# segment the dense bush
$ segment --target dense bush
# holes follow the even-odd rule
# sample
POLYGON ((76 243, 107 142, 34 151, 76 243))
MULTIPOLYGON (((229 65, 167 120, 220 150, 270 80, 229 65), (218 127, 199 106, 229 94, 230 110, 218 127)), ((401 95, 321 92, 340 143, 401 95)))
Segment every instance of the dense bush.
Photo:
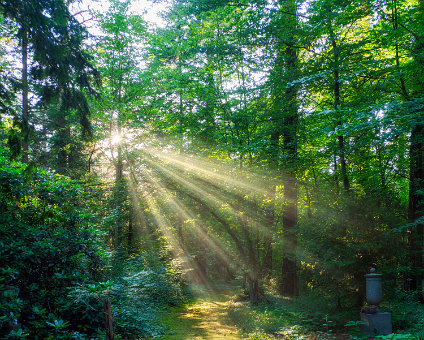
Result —
POLYGON ((95 229, 87 223, 88 217, 83 208, 84 199, 82 188, 65 177, 33 169, 29 166, 18 164, 10 164, 5 158, 0 158, 0 244, 0 289, 1 293, 0 306, 0 337, 7 338, 12 335, 22 337, 28 336, 32 339, 49 339, 70 338, 72 334, 80 334, 89 329, 95 329, 102 321, 100 315, 87 321, 81 318, 81 309, 74 305, 68 295, 69 288, 80 282, 90 282, 98 276, 102 266, 101 249, 95 229))
POLYGON ((89 317, 90 311, 99 309, 99 301, 111 299, 112 310, 116 334, 126 339, 159 335, 163 331, 158 319, 158 310, 167 306, 182 303, 185 298, 183 282, 179 274, 179 270, 156 255, 147 253, 126 260, 124 268, 120 268, 119 273, 111 272, 108 276, 112 279, 98 284, 82 284, 74 288, 70 295, 74 300, 75 304, 86 309, 89 317))
POLYGON ((69 339, 104 337, 103 300, 111 297, 116 335, 127 339, 137 336, 156 336, 162 331, 157 321, 156 311, 163 306, 179 304, 184 298, 182 281, 178 268, 156 255, 146 254, 130 258, 106 252, 102 236, 96 228, 90 225, 91 215, 86 206, 95 207, 81 186, 65 177, 34 169, 19 163, 11 164, 6 159, 0 158, 0 267, 0 338, 69 339))

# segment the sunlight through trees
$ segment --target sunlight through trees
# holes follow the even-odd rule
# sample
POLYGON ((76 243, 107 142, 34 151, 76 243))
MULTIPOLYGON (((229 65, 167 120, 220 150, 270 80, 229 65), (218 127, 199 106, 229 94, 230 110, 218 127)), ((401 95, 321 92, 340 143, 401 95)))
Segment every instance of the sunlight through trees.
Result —
POLYGON ((374 266, 384 275, 385 303, 394 315, 394 330, 416 340, 423 336, 424 165, 424 4, 419 0, 368 0, 362 1, 302 0, 163 0, 150 3, 135 0, 71 1, 58 0, 4 1, 0 3, 0 338, 85 339, 112 337, 135 339, 169 334, 160 322, 170 305, 177 310, 201 290, 201 300, 210 292, 231 290, 239 293, 225 301, 231 333, 237 328, 245 338, 298 336, 346 338, 346 321, 354 322, 365 301, 364 275, 374 266), (104 330, 104 305, 114 325, 104 330), (160 19, 152 19, 161 8, 160 19))

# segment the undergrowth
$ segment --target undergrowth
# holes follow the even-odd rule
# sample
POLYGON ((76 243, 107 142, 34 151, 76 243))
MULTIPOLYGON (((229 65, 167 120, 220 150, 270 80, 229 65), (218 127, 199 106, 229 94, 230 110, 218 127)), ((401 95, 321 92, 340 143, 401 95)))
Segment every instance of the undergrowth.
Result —
MULTIPOLYGON (((111 280, 99 283, 79 286, 74 288, 70 295, 76 305, 85 306, 87 311, 100 309, 100 302, 106 299, 111 299, 115 336, 119 339, 132 339, 149 336, 156 337, 162 334, 164 330, 160 323, 158 314, 161 309, 170 306, 182 304, 186 300, 185 285, 178 268, 152 254, 146 253, 126 260, 125 265, 119 271, 118 275, 113 275, 111 280)), ((103 330, 98 334, 99 338, 104 338, 103 330)))
MULTIPOLYGON (((245 339, 268 339, 272 338, 283 339, 328 339, 347 338, 348 334, 351 339, 367 339, 360 331, 359 312, 357 307, 336 310, 334 300, 321 295, 310 293, 292 299, 273 296, 267 296, 268 301, 254 306, 243 300, 238 296, 234 298, 228 313, 230 319, 241 331, 245 339)), ((424 305, 420 304, 411 294, 399 293, 396 298, 386 302, 381 308, 385 311, 389 311, 392 315, 394 334, 378 338, 383 339, 407 339, 424 340, 424 305)))
POLYGON ((331 310, 331 304, 323 298, 309 295, 294 299, 290 299, 270 297, 268 302, 254 306, 252 306, 246 302, 233 302, 228 314, 234 324, 250 339, 259 339, 267 334, 284 337, 286 339, 309 339, 312 333, 318 338, 324 335, 330 335, 342 330, 345 323, 353 317, 354 311, 347 310, 334 313, 334 308, 331 310))

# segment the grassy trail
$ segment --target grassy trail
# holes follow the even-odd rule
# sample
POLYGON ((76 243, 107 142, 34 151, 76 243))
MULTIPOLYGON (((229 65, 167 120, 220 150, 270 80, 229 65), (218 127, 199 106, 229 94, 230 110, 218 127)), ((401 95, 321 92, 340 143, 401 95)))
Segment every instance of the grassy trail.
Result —
POLYGON ((192 288, 194 299, 185 305, 171 308, 162 315, 161 321, 167 330, 160 340, 217 340, 224 339, 228 340, 247 339, 277 339, 342 340, 350 339, 349 335, 344 332, 324 332, 322 328, 317 325, 317 330, 297 330, 297 326, 301 319, 301 312, 297 313, 293 306, 285 300, 281 300, 281 307, 272 312, 260 307, 252 308, 247 304, 234 303, 232 299, 236 294, 238 289, 234 286, 228 285, 222 286, 196 286, 192 288), (245 328, 243 333, 233 323, 245 328), (265 327, 269 329, 273 329, 268 334, 263 331, 265 327), (233 319, 227 314, 230 309, 233 319), (278 336, 275 332, 279 332, 283 330, 278 336), (295 316, 299 317, 298 321, 295 316))
POLYGON ((211 290, 209 286, 204 288, 197 288, 194 293, 196 297, 195 300, 185 306, 172 308, 162 317, 162 321, 168 328, 168 332, 161 339, 177 340, 192 339, 225 339, 230 340, 241 339, 235 326, 231 325, 226 316, 231 297, 234 293, 234 288, 228 287, 222 287, 218 289, 211 290))

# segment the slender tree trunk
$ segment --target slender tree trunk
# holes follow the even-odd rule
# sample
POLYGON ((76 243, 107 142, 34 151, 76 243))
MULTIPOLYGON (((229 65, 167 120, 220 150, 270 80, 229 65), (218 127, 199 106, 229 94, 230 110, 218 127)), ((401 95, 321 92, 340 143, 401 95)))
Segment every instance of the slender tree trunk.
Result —
POLYGON ((184 219, 180 216, 178 216, 177 221, 177 231, 178 243, 180 248, 180 252, 183 253, 184 253, 184 247, 185 249, 184 240, 184 235, 183 231, 184 219))
MULTIPOLYGON (((334 98, 334 108, 339 115, 339 119, 337 123, 338 127, 342 127, 341 114, 340 110, 341 108, 341 99, 340 76, 339 65, 340 61, 340 57, 336 40, 335 35, 330 22, 329 25, 329 34, 333 50, 334 66, 333 72, 334 80, 333 88, 334 98)), ((344 190, 349 193, 350 187, 347 171, 346 159, 345 155, 344 136, 340 132, 337 138, 338 144, 338 153, 340 161, 341 169, 341 174, 343 182, 344 190)))
MULTIPOLYGON (((266 219, 267 221, 267 228, 269 228, 269 232, 264 236, 264 247, 265 251, 263 261, 263 266, 264 274, 272 274, 273 268, 273 254, 272 245, 275 221, 277 215, 276 212, 277 207, 275 202, 277 186, 273 179, 271 182, 271 186, 269 190, 269 197, 270 205, 268 208, 266 219)), ((279 142, 281 135, 280 128, 278 125, 279 121, 272 121, 273 129, 270 136, 270 147, 271 145, 269 165, 272 170, 275 171, 278 169, 279 165, 279 142)), ((276 98, 278 95, 276 93, 276 98)))
POLYGON ((73 152, 69 145, 71 138, 71 130, 66 119, 65 115, 61 115, 56 122, 58 130, 54 146, 58 149, 57 160, 56 159, 57 164, 56 167, 59 173, 63 175, 70 175, 71 166, 72 162, 72 158, 73 152))
MULTIPOLYGON (((257 248, 257 239, 254 239, 254 236, 248 222, 246 215, 239 213, 237 216, 238 222, 247 244, 247 251, 248 251, 246 259, 249 265, 248 272, 249 295, 249 299, 252 304, 257 304, 259 301, 259 289, 260 285, 259 278, 259 268, 257 248)), ((238 211, 242 211, 239 208, 243 206, 243 202, 240 200, 238 204, 238 211)))
POLYGON ((123 179, 123 166, 122 153, 122 149, 121 145, 118 145, 117 147, 117 151, 118 155, 117 156, 116 175, 116 180, 119 181, 123 179))
POLYGON ((277 185, 273 184, 269 192, 269 197, 270 205, 267 210, 267 214, 266 218, 267 222, 267 226, 266 226, 269 230, 264 236, 264 253, 262 269, 265 275, 272 275, 272 265, 273 259, 272 244, 274 231, 273 228, 275 224, 276 213, 275 211, 276 207, 275 200, 276 190, 276 186, 277 185))
MULTIPOLYGON (((406 100, 410 100, 406 87, 404 78, 402 74, 401 73, 400 66, 399 45, 398 41, 396 39, 395 46, 395 55, 396 69, 398 73, 399 77, 401 91, 402 95, 405 99, 406 100)), ((392 24, 394 31, 397 31, 399 27, 398 26, 398 17, 397 4, 397 0, 393 0, 392 13, 392 24)))
MULTIPOLYGON (((296 176, 297 168, 297 133, 298 117, 297 88, 294 84, 286 88, 284 95, 285 101, 285 109, 282 130, 283 142, 283 151, 288 160, 286 166, 284 188, 283 225, 283 248, 282 271, 282 280, 280 286, 280 292, 285 295, 293 296, 298 294, 298 283, 296 259, 297 243, 297 235, 294 229, 298 220, 298 210, 297 206, 298 192, 298 188, 296 176)), ((295 80, 298 73, 298 61, 297 52, 295 46, 295 30, 297 26, 297 19, 296 15, 291 15, 289 19, 286 15, 285 22, 289 29, 286 31, 284 56, 285 66, 285 80, 289 82, 295 80)), ((281 6, 284 11, 295 14, 297 11, 296 2, 292 0, 281 1, 281 6)))
POLYGON ((383 189, 386 189, 386 185, 385 168, 384 170, 382 159, 381 146, 378 147, 378 151, 379 169, 380 175, 381 185, 383 189))
POLYGON ((202 247, 202 249, 199 249, 195 258, 196 271, 198 283, 202 284, 206 284, 207 282, 207 267, 205 247, 202 247))
MULTIPOLYGON (((347 168, 345 155, 344 138, 341 134, 338 137, 338 143, 340 160, 341 168, 341 173, 343 181, 343 185, 345 192, 349 192, 350 188, 350 185, 347 173, 347 168)), ((339 120, 338 125, 341 125, 341 122, 339 120)))
POLYGON ((311 199, 311 194, 309 190, 308 185, 306 185, 306 189, 307 203, 307 213, 308 219, 310 219, 312 218, 312 214, 311 199))
POLYGON ((216 99, 216 87, 213 70, 214 70, 214 63, 213 56, 209 49, 206 51, 207 59, 207 69, 205 77, 206 82, 207 86, 206 91, 205 106, 204 117, 202 117, 205 121, 206 128, 205 126, 204 136, 205 140, 207 140, 212 137, 215 126, 215 121, 216 99))
MULTIPOLYGON (((115 250, 121 249, 123 238, 123 226, 125 222, 123 215, 124 211, 123 204, 125 199, 125 195, 126 189, 124 184, 123 175, 123 171, 122 152, 121 147, 118 143, 117 150, 118 153, 116 167, 115 193, 116 205, 119 210, 118 216, 115 222, 114 231, 114 244, 115 250)), ((120 131, 119 127, 117 131, 120 131)))
POLYGON ((123 179, 123 169, 122 148, 121 142, 122 134, 122 119, 123 119, 120 106, 121 100, 120 90, 119 89, 119 94, 117 100, 119 106, 117 120, 117 133, 119 137, 117 145, 117 155, 116 176, 116 181, 119 181, 123 179))
POLYGON ((250 303, 254 305, 258 303, 260 299, 260 293, 258 277, 256 276, 249 275, 248 277, 249 291, 249 299, 250 303))
POLYGON ((338 147, 334 147, 333 156, 333 162, 334 180, 334 184, 337 195, 338 195, 340 191, 339 184, 338 168, 337 153, 336 148, 338 147))
POLYGON ((113 319, 111 307, 111 300, 110 298, 106 298, 103 302, 105 320, 106 340, 114 340, 113 323, 113 319))
POLYGON ((289 100, 292 101, 290 115, 286 120, 286 126, 283 133, 284 143, 284 151, 289 157, 291 163, 285 177, 284 186, 284 197, 283 216, 282 220, 283 226, 283 251, 282 274, 282 280, 280 288, 282 294, 293 296, 298 294, 297 269, 296 263, 297 235, 294 229, 297 224, 298 218, 298 209, 297 205, 298 195, 298 188, 296 176, 297 140, 297 106, 294 102, 296 101, 296 90, 292 88, 288 90, 289 100))
POLYGON ((122 65, 119 66, 120 75, 118 79, 116 90, 115 100, 118 108, 117 113, 116 122, 118 138, 116 147, 117 152, 117 156, 115 172, 115 179, 116 201, 115 203, 119 211, 118 216, 115 222, 114 231, 114 244, 115 250, 123 251, 122 247, 124 239, 123 230, 126 221, 124 217, 125 212, 123 207, 127 192, 127 189, 124 182, 123 173, 123 160, 121 140, 122 134, 122 121, 123 119, 121 110, 122 110, 121 104, 122 100, 123 80, 122 69, 122 65))
POLYGON ((27 29, 23 26, 22 33, 22 42, 21 40, 22 48, 22 131, 23 135, 22 148, 22 163, 28 163, 29 159, 29 95, 28 72, 28 33, 27 29))
POLYGON ((127 246, 130 253, 133 251, 134 247, 134 230, 132 214, 130 214, 130 216, 128 224, 127 243, 127 246))
POLYGON ((297 205, 298 188, 297 185, 295 172, 289 172, 286 178, 284 186, 284 201, 285 201, 283 209, 283 250, 282 273, 282 281, 280 287, 280 292, 283 294, 293 296, 298 294, 297 270, 296 261, 297 239, 297 235, 295 231, 293 231, 297 223, 298 218, 297 205))

